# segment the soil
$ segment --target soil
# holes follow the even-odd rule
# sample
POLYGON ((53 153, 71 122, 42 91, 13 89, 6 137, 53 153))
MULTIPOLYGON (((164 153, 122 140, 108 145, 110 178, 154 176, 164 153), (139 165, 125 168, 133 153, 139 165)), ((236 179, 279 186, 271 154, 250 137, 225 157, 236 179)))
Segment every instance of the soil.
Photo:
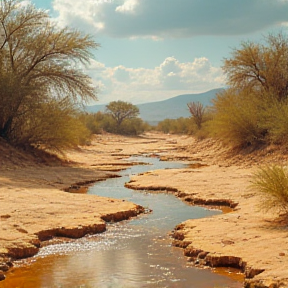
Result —
POLYGON ((34 255, 47 240, 59 237, 78 238, 90 233, 96 233, 105 231, 107 221, 118 221, 132 217, 144 212, 143 208, 129 202, 82 193, 90 183, 117 176, 116 172, 130 165, 125 159, 132 155, 147 154, 167 160, 181 160, 192 164, 186 169, 171 169, 154 171, 134 176, 126 186, 136 189, 159 191, 166 191, 193 205, 206 205, 210 208, 219 208, 219 205, 228 207, 231 212, 207 218, 195 220, 188 220, 178 225, 173 232, 174 245, 183 248, 185 254, 195 265, 216 267, 228 266, 242 269, 245 274, 245 287, 288 287, 288 223, 272 212, 264 213, 258 208, 262 198, 255 192, 249 189, 251 177, 256 169, 261 165, 275 163, 286 164, 288 155, 286 149, 275 146, 263 147, 258 150, 232 150, 211 139, 199 140, 189 136, 166 135, 154 133, 148 133, 140 137, 124 137, 107 134, 95 136, 90 145, 67 151, 64 161, 59 161, 54 157, 44 159, 37 154, 33 155, 13 149, 5 142, 0 142, 0 279, 11 266, 13 260, 34 255))

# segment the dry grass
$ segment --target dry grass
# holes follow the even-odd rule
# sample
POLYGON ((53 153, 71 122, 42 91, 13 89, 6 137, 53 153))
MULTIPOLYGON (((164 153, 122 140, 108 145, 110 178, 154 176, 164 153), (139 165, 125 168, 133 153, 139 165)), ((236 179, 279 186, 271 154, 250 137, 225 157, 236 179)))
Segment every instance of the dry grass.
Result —
POLYGON ((288 215, 288 171, 286 167, 277 165, 261 167, 253 176, 251 188, 256 191, 260 193, 263 197, 261 202, 259 205, 260 208, 265 211, 273 210, 280 214, 288 215))

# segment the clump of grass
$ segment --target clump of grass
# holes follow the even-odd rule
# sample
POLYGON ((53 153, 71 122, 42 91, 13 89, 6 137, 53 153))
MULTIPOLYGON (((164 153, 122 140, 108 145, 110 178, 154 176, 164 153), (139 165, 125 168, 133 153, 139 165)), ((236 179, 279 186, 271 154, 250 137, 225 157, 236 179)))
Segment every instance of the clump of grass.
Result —
POLYGON ((270 166, 260 168, 253 176, 251 188, 255 191, 260 192, 263 197, 259 207, 266 212, 272 210, 282 215, 288 216, 288 171, 287 167, 274 165, 269 167, 270 166))

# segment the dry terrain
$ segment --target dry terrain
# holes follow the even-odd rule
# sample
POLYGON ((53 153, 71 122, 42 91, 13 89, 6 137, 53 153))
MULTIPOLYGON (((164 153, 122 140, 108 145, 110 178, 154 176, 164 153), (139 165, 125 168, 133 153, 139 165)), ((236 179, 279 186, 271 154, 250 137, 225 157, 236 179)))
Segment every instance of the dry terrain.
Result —
POLYGON ((187 169, 157 170, 133 177, 127 186, 138 189, 170 192, 193 205, 206 205, 214 207, 221 205, 230 206, 231 212, 208 218, 187 221, 178 225, 173 233, 174 245, 183 247, 185 255, 197 265, 220 266, 232 266, 242 269, 245 273, 245 287, 288 287, 288 226, 277 215, 264 213, 257 208, 262 198, 248 188, 252 174, 258 166, 271 163, 287 163, 287 151, 280 151, 278 147, 264 147, 258 151, 232 151, 211 140, 196 140, 192 137, 156 134, 151 133, 141 137, 129 137, 113 136, 108 134, 96 136, 90 145, 75 150, 67 151, 65 161, 61 162, 51 159, 44 160, 50 162, 49 166, 36 156, 28 156, 13 149, 5 143, 0 143, 0 270, 6 271, 13 259, 34 255, 45 241, 57 236, 77 238, 89 233, 103 232, 107 221, 117 221, 131 217, 143 212, 142 208, 134 204, 124 201, 77 193, 70 193, 65 191, 72 190, 109 177, 114 177, 116 172, 130 165, 126 158, 131 155, 148 154, 158 156, 164 160, 169 159, 185 161, 192 163, 187 169))

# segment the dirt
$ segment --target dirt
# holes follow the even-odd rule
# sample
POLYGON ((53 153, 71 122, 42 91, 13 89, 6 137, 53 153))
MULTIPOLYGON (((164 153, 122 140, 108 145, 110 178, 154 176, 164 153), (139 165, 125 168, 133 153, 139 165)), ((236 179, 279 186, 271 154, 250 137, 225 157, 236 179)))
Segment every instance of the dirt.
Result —
POLYGON ((258 206, 262 198, 249 188, 251 176, 260 165, 275 163, 287 164, 287 150, 276 146, 262 147, 258 151, 230 149, 213 140, 197 140, 189 136, 166 135, 149 133, 141 137, 124 137, 107 134, 95 136, 90 145, 67 151, 65 161, 59 162, 53 158, 43 159, 14 149, 5 143, 0 143, 0 280, 14 259, 31 256, 37 253, 43 242, 56 237, 65 237, 76 238, 91 233, 97 233, 105 230, 107 221, 118 221, 132 217, 143 212, 142 208, 130 202, 79 193, 69 193, 70 188, 87 186, 93 182, 102 180, 108 177, 115 177, 115 172, 128 167, 127 158, 131 155, 147 154, 167 160, 178 160, 192 163, 188 168, 180 169, 158 170, 134 176, 126 186, 136 189, 160 191, 166 191, 193 205, 206 205, 216 208, 220 205, 226 205, 232 212, 197 220, 188 220, 178 225, 173 233, 174 245, 182 247, 187 258, 198 266, 229 266, 241 269, 245 274, 245 287, 288 287, 288 224, 274 213, 263 213, 258 206))

